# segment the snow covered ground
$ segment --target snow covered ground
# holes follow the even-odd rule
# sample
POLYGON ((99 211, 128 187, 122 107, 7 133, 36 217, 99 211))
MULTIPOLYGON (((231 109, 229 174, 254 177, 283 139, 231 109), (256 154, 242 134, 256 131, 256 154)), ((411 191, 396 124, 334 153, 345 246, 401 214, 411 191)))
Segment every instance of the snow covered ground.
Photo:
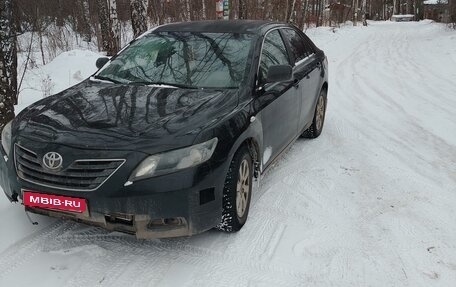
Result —
MULTIPOLYGON (((325 128, 321 137, 315 140, 299 140, 264 177, 259 188, 255 191, 249 219, 242 231, 236 234, 228 234, 212 231, 190 238, 139 241, 130 236, 106 231, 71 222, 32 215, 41 224, 32 227, 19 205, 13 205, 0 195, 0 286, 336 286, 456 286, 456 32, 431 22, 391 23, 372 23, 367 27, 344 27, 333 32, 328 28, 311 29, 306 32, 327 53, 330 64, 329 103, 325 128)), ((96 56, 90 52, 73 51, 59 57, 45 68, 58 89, 85 77, 93 70, 96 56)))

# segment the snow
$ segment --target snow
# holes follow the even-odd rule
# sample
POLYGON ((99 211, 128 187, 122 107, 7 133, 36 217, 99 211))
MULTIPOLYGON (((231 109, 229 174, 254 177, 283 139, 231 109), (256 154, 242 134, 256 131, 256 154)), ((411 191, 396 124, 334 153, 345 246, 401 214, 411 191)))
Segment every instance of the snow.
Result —
POLYGON ((426 5, 445 4, 448 4, 448 1, 446 0, 427 0, 423 2, 426 5))
POLYGON ((263 155, 263 164, 267 164, 272 154, 272 148, 271 146, 267 146, 264 150, 263 155))
POLYGON ((392 15, 392 17, 415 17, 415 15, 411 14, 394 14, 396 15, 392 15))
MULTIPOLYGON (((32 215, 40 224, 32 227, 19 205, 10 204, 5 197, 0 196, 0 286, 154 286, 453 286, 456 281, 456 84, 456 32, 436 23, 424 21, 406 23, 370 22, 368 27, 317 28, 307 30, 307 34, 327 53, 330 67, 330 76, 327 117, 323 134, 316 140, 298 140, 262 179, 260 187, 255 190, 248 222, 238 234, 229 234, 213 231, 189 238, 138 241, 133 237, 71 222, 32 215)), ((80 70, 82 79, 95 70, 94 63, 97 56, 90 52, 73 51, 60 56, 42 69, 56 83, 55 92, 79 80, 75 75, 80 70)), ((38 98, 40 94, 22 98, 21 106, 38 98)), ((39 77, 30 75, 28 85, 40 85, 39 77)))
POLYGON ((72 50, 67 52, 62 53, 46 65, 39 67, 33 69, 25 75, 23 87, 18 101, 19 105, 16 108, 16 114, 31 103, 44 97, 46 87, 49 87, 51 94, 57 93, 84 80, 96 71, 97 69, 95 64, 97 59, 103 55, 87 50, 72 50))

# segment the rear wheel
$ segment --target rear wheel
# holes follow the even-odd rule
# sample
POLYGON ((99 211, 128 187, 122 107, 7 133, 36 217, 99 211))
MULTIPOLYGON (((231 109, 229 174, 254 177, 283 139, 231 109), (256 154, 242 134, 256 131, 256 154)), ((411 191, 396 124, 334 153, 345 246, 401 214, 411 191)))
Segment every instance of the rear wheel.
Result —
POLYGON ((245 223, 247 219, 249 211, 252 189, 252 180, 253 170, 252 159, 247 148, 243 147, 237 151, 230 165, 225 182, 223 196, 223 205, 222 218, 220 223, 217 227, 217 229, 229 232, 235 232, 240 230, 245 223))
POLYGON ((307 138, 317 138, 321 133, 323 128, 325 117, 327 102, 327 93, 326 89, 322 89, 318 98, 316 107, 315 109, 313 121, 310 127, 306 130, 305 130, 301 136, 307 138))

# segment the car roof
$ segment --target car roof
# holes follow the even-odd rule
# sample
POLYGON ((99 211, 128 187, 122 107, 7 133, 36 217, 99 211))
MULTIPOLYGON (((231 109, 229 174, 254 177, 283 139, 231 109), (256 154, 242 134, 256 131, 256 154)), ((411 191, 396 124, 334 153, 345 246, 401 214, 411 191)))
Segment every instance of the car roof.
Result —
POLYGON ((204 21, 196 21, 173 23, 162 25, 152 30, 155 32, 174 32, 178 31, 189 32, 209 32, 232 33, 243 33, 256 34, 261 33, 273 27, 282 26, 288 25, 284 23, 270 21, 260 20, 206 20, 204 21))

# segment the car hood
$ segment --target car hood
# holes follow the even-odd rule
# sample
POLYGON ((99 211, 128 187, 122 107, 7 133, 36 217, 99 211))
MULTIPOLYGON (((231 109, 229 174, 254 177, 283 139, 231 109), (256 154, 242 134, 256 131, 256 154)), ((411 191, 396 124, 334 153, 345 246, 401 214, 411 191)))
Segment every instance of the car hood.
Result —
POLYGON ((126 85, 92 82, 88 80, 53 96, 42 100, 30 106, 17 117, 14 124, 15 135, 23 138, 76 147, 95 149, 140 150, 150 154, 179 147, 191 145, 201 131, 217 122, 232 111, 238 104, 238 90, 234 89, 215 90, 191 89, 180 89, 168 87, 137 85, 126 85))

